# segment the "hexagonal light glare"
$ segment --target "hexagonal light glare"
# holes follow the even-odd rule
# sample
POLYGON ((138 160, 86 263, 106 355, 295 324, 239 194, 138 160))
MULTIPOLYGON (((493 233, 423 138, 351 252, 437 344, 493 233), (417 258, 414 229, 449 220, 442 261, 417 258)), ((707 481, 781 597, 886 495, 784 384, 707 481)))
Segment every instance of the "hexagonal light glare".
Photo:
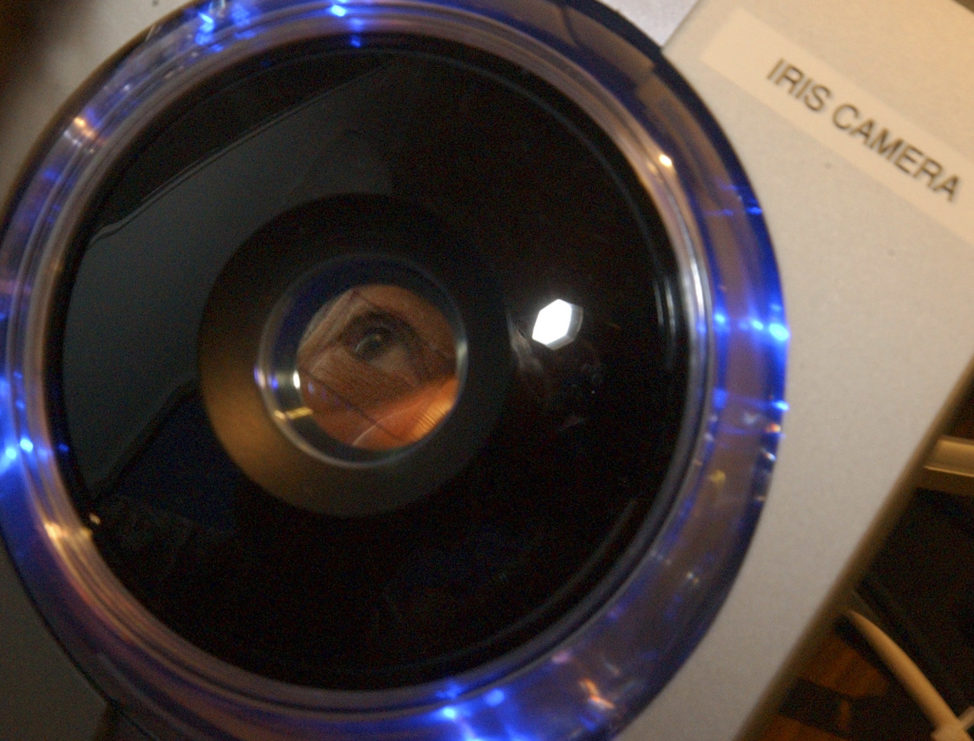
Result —
POLYGON ((562 299, 556 299, 540 310, 535 321, 531 336, 533 340, 542 344, 551 349, 556 350, 574 341, 577 336, 582 320, 583 309, 562 299))

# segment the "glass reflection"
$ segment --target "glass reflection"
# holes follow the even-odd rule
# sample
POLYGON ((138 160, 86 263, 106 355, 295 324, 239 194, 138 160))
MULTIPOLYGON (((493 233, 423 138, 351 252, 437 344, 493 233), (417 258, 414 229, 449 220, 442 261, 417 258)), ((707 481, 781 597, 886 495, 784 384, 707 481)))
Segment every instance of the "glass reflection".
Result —
POLYGON ((395 285, 373 284, 353 287, 325 305, 312 319, 299 345, 297 363, 302 397, 318 425, 333 438, 347 445, 372 450, 387 450, 417 442, 430 433, 453 407, 458 391, 455 340, 449 321, 434 305, 413 292, 395 285))
POLYGON ((577 336, 581 325, 582 313, 582 308, 561 299, 556 299, 541 309, 536 318, 532 332, 532 339, 554 350, 558 349, 573 342, 577 336))

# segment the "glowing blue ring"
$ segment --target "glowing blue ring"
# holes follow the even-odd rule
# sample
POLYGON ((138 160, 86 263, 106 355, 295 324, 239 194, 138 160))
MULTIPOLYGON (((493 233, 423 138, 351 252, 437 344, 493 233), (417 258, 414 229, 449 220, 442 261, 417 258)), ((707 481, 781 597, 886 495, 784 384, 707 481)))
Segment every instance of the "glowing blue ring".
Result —
POLYGON ((119 58, 77 98, 76 113, 58 123, 5 225, 0 252, 0 316, 5 317, 4 368, 0 386, 0 527, 28 587, 68 650, 110 696, 150 731, 196 728, 201 736, 258 733, 289 738, 397 737, 551 739, 611 733, 624 726, 661 688, 704 633, 730 586, 760 511, 780 429, 788 332, 774 259, 754 197, 736 160, 706 112, 649 41, 616 15, 592 3, 537 0, 327 2, 287 0, 228 1, 200 5, 173 16, 119 58), (43 335, 54 287, 44 269, 62 256, 86 199, 145 118, 193 86, 193 80, 278 46, 315 36, 337 36, 356 48, 378 31, 428 35, 466 43, 524 65, 571 97, 610 133, 646 184, 676 245, 694 334, 691 402, 669 480, 672 508, 642 562, 619 592, 583 626, 554 626, 535 647, 452 681, 382 693, 334 693, 273 683, 218 663, 171 634, 135 603, 120 597, 121 589, 90 543, 53 461, 45 420, 43 335))

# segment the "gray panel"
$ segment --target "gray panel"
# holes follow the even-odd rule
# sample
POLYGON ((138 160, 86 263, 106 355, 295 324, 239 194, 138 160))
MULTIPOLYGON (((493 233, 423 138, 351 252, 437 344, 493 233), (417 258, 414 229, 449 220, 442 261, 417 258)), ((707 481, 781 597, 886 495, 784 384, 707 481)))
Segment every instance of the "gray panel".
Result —
POLYGON ((5 739, 43 739, 47 741, 75 741, 94 738, 105 710, 105 702, 72 663, 48 631, 25 594, 4 548, 0 548, 0 631, 4 648, 0 656, 0 735, 5 739), (17 646, 18 650, 10 651, 9 646, 17 646))

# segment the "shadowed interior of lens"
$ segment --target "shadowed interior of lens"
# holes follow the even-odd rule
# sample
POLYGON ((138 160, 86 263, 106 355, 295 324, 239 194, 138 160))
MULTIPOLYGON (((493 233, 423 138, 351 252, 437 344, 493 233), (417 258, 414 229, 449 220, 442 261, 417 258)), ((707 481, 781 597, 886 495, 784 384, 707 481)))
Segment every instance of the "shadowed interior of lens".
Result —
POLYGON ((145 129, 102 189, 77 240, 50 333, 50 404, 61 468, 102 557, 133 596, 173 631, 220 659, 261 675, 304 685, 345 689, 379 689, 413 684, 465 672, 523 646, 621 578, 618 565, 638 557, 671 459, 687 396, 687 344, 678 274, 665 231, 639 179, 611 141, 573 102, 526 70, 471 49, 423 38, 362 36, 357 50, 333 40, 274 51, 203 83, 145 129), (449 475, 411 505, 365 518, 333 517, 286 504, 250 479, 221 445, 202 402, 197 339, 206 303, 223 268, 250 236, 290 209, 352 193, 410 202, 460 236, 448 258, 457 265, 485 265, 504 321, 507 363, 486 370, 506 389, 497 413, 479 420, 468 408, 478 389, 461 381, 457 326, 435 301, 393 282, 359 280, 326 297, 304 332, 296 358, 302 398, 324 433, 345 445, 390 452, 378 465, 387 481, 395 481, 394 455, 406 460, 460 416, 485 426, 481 444, 453 454, 449 475))

